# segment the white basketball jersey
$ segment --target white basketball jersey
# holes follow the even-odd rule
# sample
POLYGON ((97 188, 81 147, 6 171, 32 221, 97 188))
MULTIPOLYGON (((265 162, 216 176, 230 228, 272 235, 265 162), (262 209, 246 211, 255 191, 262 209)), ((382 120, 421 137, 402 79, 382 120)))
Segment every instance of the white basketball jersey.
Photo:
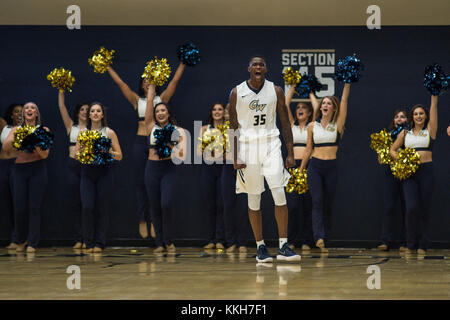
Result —
POLYGON ((277 96, 273 82, 265 80, 261 89, 257 91, 252 90, 246 81, 237 86, 237 100, 236 105, 237 117, 239 125, 240 137, 240 142, 248 142, 279 137, 279 131, 276 125, 277 96))

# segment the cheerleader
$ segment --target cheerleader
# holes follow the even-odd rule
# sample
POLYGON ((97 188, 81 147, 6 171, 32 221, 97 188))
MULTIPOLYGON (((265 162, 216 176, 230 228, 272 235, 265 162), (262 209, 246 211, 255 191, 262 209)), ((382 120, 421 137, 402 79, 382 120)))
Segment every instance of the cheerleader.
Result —
POLYGON ((149 137, 150 142, 149 147, 148 159, 145 171, 145 181, 150 207, 151 213, 156 235, 155 240, 156 246, 154 253, 162 253, 166 248, 169 253, 174 253, 176 249, 172 241, 173 215, 173 205, 175 197, 174 188, 176 183, 175 158, 184 160, 186 147, 186 140, 184 130, 176 125, 176 121, 172 114, 168 105, 162 102, 154 105, 155 91, 155 84, 149 84, 147 91, 147 106, 145 116, 145 135, 149 137), (170 128, 174 129, 171 135, 171 140, 166 148, 160 145, 160 141, 157 138, 159 133, 164 132, 170 128))
MULTIPOLYGON (((13 203, 15 216, 16 252, 23 252, 28 244, 26 251, 29 253, 34 253, 39 242, 40 238, 40 223, 41 218, 40 214, 42 202, 46 191, 48 179, 46 161, 49 154, 49 149, 43 151, 41 147, 36 147, 31 154, 21 150, 18 151, 13 171, 13 203)), ((22 114, 23 124, 26 125, 40 127, 41 121, 39 110, 37 106, 34 102, 27 102, 22 109, 22 114)), ((3 147, 6 152, 13 152, 14 134, 19 127, 14 127, 10 132, 4 143, 3 147)), ((45 131, 49 132, 48 128, 44 127, 45 131)))
MULTIPOLYGON (((402 186, 402 182, 394 177, 391 172, 390 166, 387 164, 383 164, 383 179, 384 203, 382 220, 381 245, 378 246, 378 250, 387 251, 391 247, 392 239, 392 220, 395 214, 395 208, 397 200, 400 200, 402 221, 400 237, 400 251, 406 250, 404 221, 405 217, 405 201, 402 186)), ((408 123, 407 112, 403 110, 396 110, 393 115, 393 118, 388 128, 388 129, 393 141, 395 141, 402 128, 408 123)), ((378 155, 378 162, 381 164, 381 159, 378 155)))
MULTIPOLYGON (((136 184, 137 208, 139 219, 139 232, 142 238, 148 238, 148 230, 147 221, 150 221, 149 207, 144 180, 144 175, 148 154, 148 145, 147 136, 145 135, 146 129, 144 124, 146 107, 147 106, 146 99, 148 83, 142 77, 140 80, 137 93, 131 90, 129 86, 122 80, 112 67, 108 67, 108 72, 113 80, 119 87, 125 97, 138 113, 138 128, 133 147, 133 164, 136 184)), ((156 88, 156 92, 154 105, 162 102, 167 104, 175 92, 179 81, 185 69, 185 64, 180 62, 174 76, 164 91, 160 92, 160 87, 156 88)), ((150 230, 152 237, 156 237, 152 223, 150 230)))
POLYGON ((60 114, 66 129, 66 132, 69 138, 69 157, 67 165, 67 188, 69 193, 68 202, 70 213, 75 219, 75 238, 76 244, 72 247, 75 249, 87 248, 83 241, 81 226, 81 199, 80 192, 81 170, 81 164, 76 159, 76 153, 75 148, 77 140, 78 134, 82 131, 86 130, 87 120, 87 111, 89 107, 88 103, 80 103, 76 105, 73 115, 73 118, 70 117, 65 102, 64 90, 60 90, 58 96, 58 102, 60 114))
MULTIPOLYGON (((114 185, 113 168, 111 164, 92 165, 84 163, 81 167, 81 178, 80 187, 82 211, 82 222, 83 238, 86 248, 86 253, 101 253, 105 247, 106 241, 107 226, 111 203, 113 198, 114 185), (94 216, 94 207, 98 208, 94 216)), ((111 149, 109 152, 116 161, 122 160, 122 155, 121 148, 116 133, 107 126, 106 113, 105 107, 99 102, 93 102, 88 109, 87 130, 94 130, 100 132, 102 136, 111 140, 111 149)), ((77 139, 75 151, 78 156, 82 150, 79 142, 77 139)))
POLYGON ((400 133, 390 149, 390 154, 395 161, 398 156, 397 150, 403 146, 407 148, 414 148, 418 153, 420 157, 420 165, 414 175, 403 182, 403 189, 406 206, 406 229, 407 253, 411 253, 417 249, 417 253, 421 254, 425 254, 428 246, 428 230, 433 187, 433 171, 432 152, 433 146, 436 136, 438 121, 437 109, 438 99, 438 95, 431 95, 431 102, 430 111, 421 105, 417 105, 412 108, 410 130, 405 129, 400 133))
MULTIPOLYGON (((221 191, 223 202, 223 213, 225 229, 225 237, 227 245, 226 253, 233 253, 237 248, 240 253, 247 253, 246 243, 248 239, 248 235, 250 228, 250 224, 247 211, 247 203, 245 194, 236 194, 236 176, 237 172, 234 168, 233 161, 233 155, 230 149, 226 154, 225 158, 225 162, 222 167, 221 182, 221 191)), ((230 104, 228 103, 225 109, 224 116, 225 121, 229 121, 229 110, 230 104)))
MULTIPOLYGON (((7 215, 11 229, 11 243, 6 248, 10 250, 15 250, 17 246, 14 225, 14 217, 13 200, 12 196, 13 192, 12 185, 13 178, 12 174, 14 161, 18 153, 15 149, 9 152, 0 152, 0 203, 2 203, 2 208, 5 215, 7 215)), ((19 126, 22 122, 22 111, 23 105, 15 103, 10 105, 5 112, 4 119, 0 117, 0 151, 2 147, 13 127, 19 126)))
POLYGON ((320 248, 322 252, 327 252, 325 245, 325 240, 329 235, 331 227, 331 216, 332 202, 336 191, 337 179, 337 163, 336 156, 339 142, 342 137, 347 114, 347 107, 350 90, 350 83, 345 83, 340 103, 338 98, 334 96, 329 96, 322 98, 319 104, 318 119, 308 125, 307 141, 307 145, 304 151, 300 171, 304 169, 308 166, 308 183, 312 199, 312 215, 313 235, 316 246, 320 248))
MULTIPOLYGON (((300 242, 302 250, 310 250, 313 244, 312 223, 312 201, 309 189, 306 193, 300 195, 295 192, 290 193, 286 193, 287 197, 288 213, 288 243, 292 250, 296 249, 294 244, 300 242), (302 221, 302 228, 299 234, 299 217, 302 221), (302 213, 299 212, 301 207, 302 213)), ((300 167, 307 141, 307 126, 316 116, 317 111, 319 107, 319 103, 313 92, 309 92, 309 96, 312 103, 300 102, 297 104, 295 114, 295 120, 290 109, 290 104, 295 91, 295 86, 291 86, 286 95, 285 101, 287 108, 289 120, 292 128, 293 141, 294 145, 294 158, 296 162, 296 167, 300 167)))
MULTIPOLYGON (((206 208, 206 212, 209 220, 208 237, 208 244, 204 246, 204 249, 224 249, 224 229, 223 202, 221 192, 221 182, 223 167, 223 154, 222 150, 213 149, 202 151, 202 143, 200 143, 197 152, 199 156, 203 155, 205 162, 201 169, 201 180, 203 200, 206 208)), ((202 126, 200 134, 200 138, 213 137, 217 140, 220 139, 221 134, 217 127, 224 124, 224 106, 220 103, 214 103, 209 111, 208 125, 202 126)))

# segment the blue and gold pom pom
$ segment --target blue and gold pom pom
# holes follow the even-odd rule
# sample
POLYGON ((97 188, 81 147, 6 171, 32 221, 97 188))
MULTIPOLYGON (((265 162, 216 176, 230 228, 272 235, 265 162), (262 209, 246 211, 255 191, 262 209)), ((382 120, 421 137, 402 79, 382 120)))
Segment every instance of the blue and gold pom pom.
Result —
POLYGON ((80 132, 77 139, 80 146, 80 150, 77 154, 77 157, 80 163, 84 164, 95 165, 103 165, 108 164, 114 162, 113 155, 109 153, 111 146, 111 139, 102 136, 101 133, 95 130, 87 130, 80 132))
POLYGON ((25 125, 17 128, 14 134, 14 139, 13 146, 18 150, 25 151, 23 152, 32 153, 38 146, 42 150, 47 150, 53 145, 54 137, 54 133, 46 131, 43 127, 37 127, 25 125))

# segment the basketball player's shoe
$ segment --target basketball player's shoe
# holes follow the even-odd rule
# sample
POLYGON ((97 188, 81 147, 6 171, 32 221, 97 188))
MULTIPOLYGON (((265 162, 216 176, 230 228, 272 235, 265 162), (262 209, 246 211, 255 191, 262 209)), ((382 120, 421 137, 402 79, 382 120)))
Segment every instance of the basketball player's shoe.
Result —
POLYGON ((279 248, 278 251, 277 260, 284 261, 299 261, 301 260, 301 256, 297 254, 289 247, 288 243, 285 243, 280 250, 279 248))
POLYGON ((270 256, 268 251, 265 245, 260 245, 257 250, 257 262, 262 263, 269 263, 273 262, 273 258, 270 256))

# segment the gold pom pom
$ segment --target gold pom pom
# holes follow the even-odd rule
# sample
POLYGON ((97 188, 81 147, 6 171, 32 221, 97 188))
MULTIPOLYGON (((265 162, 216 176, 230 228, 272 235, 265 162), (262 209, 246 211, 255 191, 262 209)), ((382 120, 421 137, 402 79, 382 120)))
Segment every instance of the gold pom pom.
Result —
POLYGON ((112 63, 113 58, 115 50, 111 50, 109 51, 102 46, 99 50, 95 51, 92 57, 88 59, 89 64, 93 66, 94 66, 94 72, 98 73, 102 73, 106 72, 108 68, 112 63))
POLYGON ((214 148, 212 144, 216 139, 216 135, 217 137, 219 133, 216 129, 214 130, 205 130, 205 131, 202 136, 203 137, 199 137, 199 141, 201 141, 201 147, 202 153, 206 150, 211 153, 214 148))
POLYGON ((171 73, 170 67, 165 58, 160 59, 156 58, 148 62, 143 74, 142 73, 142 78, 147 79, 151 84, 155 84, 157 86, 163 86, 168 79, 171 73))
POLYGON ((198 139, 201 141, 201 146, 202 154, 206 150, 211 153, 214 152, 214 154, 221 154, 225 155, 230 149, 229 128, 230 122, 226 121, 223 125, 219 125, 215 128, 207 130, 202 134, 204 135, 198 139))
POLYGON ((79 133, 77 140, 80 146, 80 150, 77 154, 77 157, 80 163, 85 164, 89 164, 93 162, 95 158, 94 149, 94 140, 101 138, 101 133, 97 131, 93 130, 86 130, 79 133))
POLYGON ((54 70, 50 72, 51 73, 47 75, 47 80, 49 80, 52 86, 57 88, 63 92, 66 88, 67 89, 71 92, 71 88, 75 81, 75 79, 72 75, 70 70, 66 70, 63 68, 55 68, 54 70))
POLYGON ((14 138, 13 147, 18 150, 20 150, 23 140, 29 135, 33 133, 36 129, 36 127, 35 126, 25 125, 23 126, 18 127, 14 133, 14 138))
POLYGON ((286 192, 291 193, 296 192, 299 194, 304 194, 309 188, 308 189, 307 176, 307 170, 305 169, 301 172, 299 168, 289 168, 289 172, 291 176, 288 183, 286 187, 286 192))
POLYGON ((400 151, 398 155, 397 160, 391 164, 391 170, 393 175, 397 178, 403 180, 407 179, 414 175, 419 167, 420 163, 420 156, 415 149, 410 148, 406 148, 400 151))
POLYGON ((384 129, 377 133, 371 134, 371 139, 370 148, 376 151, 379 156, 380 156, 380 160, 382 164, 392 164, 393 160, 389 152, 391 146, 392 146, 393 142, 390 134, 384 129))
POLYGON ((301 76, 297 70, 295 71, 291 68, 293 67, 287 67, 283 75, 284 80, 287 85, 295 85, 299 83, 301 78, 301 76))
POLYGON ((218 125, 218 129, 221 133, 222 135, 222 139, 221 143, 222 143, 223 154, 225 155, 230 149, 230 141, 229 136, 230 122, 228 121, 224 121, 226 122, 222 125, 218 125))

